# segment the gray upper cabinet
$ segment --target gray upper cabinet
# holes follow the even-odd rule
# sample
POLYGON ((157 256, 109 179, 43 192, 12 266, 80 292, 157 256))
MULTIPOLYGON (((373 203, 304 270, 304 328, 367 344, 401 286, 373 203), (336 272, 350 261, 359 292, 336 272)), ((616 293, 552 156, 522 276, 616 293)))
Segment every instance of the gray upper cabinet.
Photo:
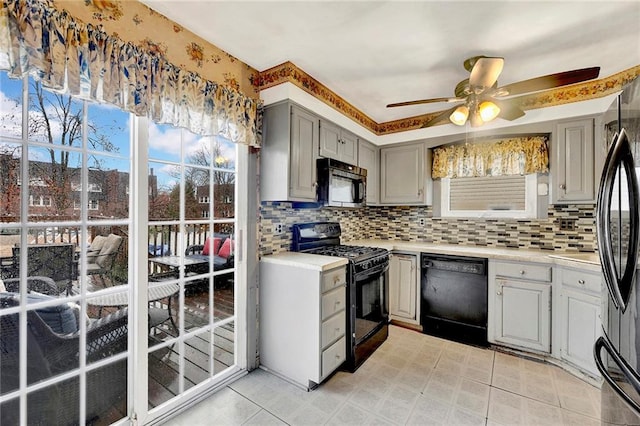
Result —
POLYGON ((571 203, 590 203, 595 201, 595 190, 599 176, 595 174, 594 145, 594 119, 582 119, 557 123, 555 139, 552 148, 551 176, 553 181, 552 194, 552 200, 554 204, 571 203))
POLYGON ((319 118, 315 115, 300 107, 289 102, 283 102, 267 106, 264 115, 264 139, 261 154, 261 201, 315 201, 317 181, 316 176, 316 161, 318 157, 319 137, 319 118))
POLYGON ((369 205, 374 205, 379 203, 380 176, 379 172, 380 166, 380 148, 367 141, 360 139, 358 142, 358 166, 367 169, 367 174, 366 203, 369 205))
POLYGON ((427 185, 430 180, 428 174, 430 169, 429 158, 430 151, 426 149, 423 142, 384 147, 380 148, 380 204, 403 204, 424 205, 430 202, 427 185))
POLYGON ((328 121, 320 120, 320 145, 319 156, 334 159, 356 166, 358 158, 358 142, 357 137, 353 134, 328 121))

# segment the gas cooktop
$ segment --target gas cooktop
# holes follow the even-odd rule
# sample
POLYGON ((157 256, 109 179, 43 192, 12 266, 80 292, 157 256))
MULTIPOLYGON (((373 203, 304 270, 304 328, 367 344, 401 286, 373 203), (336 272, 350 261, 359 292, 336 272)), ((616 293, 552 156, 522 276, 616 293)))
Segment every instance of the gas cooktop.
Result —
POLYGON ((388 259, 388 251, 382 248, 346 245, 340 244, 341 228, 339 223, 335 222, 316 222, 314 223, 306 223, 296 224, 292 225, 293 237, 292 251, 331 256, 342 257, 346 258, 355 263, 361 264, 370 260, 378 258, 388 259))
POLYGON ((370 258, 388 254, 387 250, 380 248, 360 246, 340 245, 329 245, 309 250, 305 250, 305 252, 315 254, 340 257, 344 257, 354 261, 355 262, 361 262, 370 258))

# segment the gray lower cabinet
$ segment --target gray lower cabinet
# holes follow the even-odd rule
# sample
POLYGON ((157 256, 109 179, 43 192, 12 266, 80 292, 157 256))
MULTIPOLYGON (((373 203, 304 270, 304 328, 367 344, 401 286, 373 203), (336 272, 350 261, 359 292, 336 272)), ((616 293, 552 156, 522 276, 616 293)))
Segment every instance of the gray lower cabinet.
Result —
POLYGON ((593 357, 593 347, 595 340, 602 334, 601 278, 600 273, 584 271, 566 267, 556 267, 556 273, 559 283, 559 297, 554 299, 554 312, 557 316, 554 320, 554 341, 558 341, 560 358, 594 377, 600 376, 593 357))
POLYGON ((346 358, 346 341, 345 337, 346 323, 346 270, 345 266, 324 271, 312 268, 290 264, 274 263, 263 260, 260 262, 259 313, 260 341, 260 364, 265 368, 307 389, 311 388, 320 383, 341 365, 346 358))
POLYGON ((319 155, 323 157, 335 159, 352 165, 356 165, 358 160, 358 140, 355 135, 330 122, 324 120, 320 120, 320 140, 319 155))
POLYGON ((266 107, 264 114, 264 141, 261 151, 261 171, 260 192, 262 201, 316 201, 317 195, 316 161, 318 157, 319 137, 319 118, 308 111, 290 102, 282 102, 266 107))
POLYGON ((523 263, 515 263, 503 261, 490 261, 489 265, 488 324, 489 322, 488 338, 490 342, 546 353, 551 353, 551 306, 552 266, 543 264, 523 263))
POLYGON ((358 142, 358 166, 367 170, 366 204, 371 205, 375 205, 379 203, 380 174, 379 175, 380 163, 380 148, 364 140, 360 139, 358 142))
POLYGON ((419 324, 419 305, 418 301, 419 291, 418 266, 418 256, 414 254, 394 253, 390 257, 389 274, 389 312, 390 318, 408 323, 419 324))
POLYGON ((383 147, 380 150, 380 204, 403 204, 424 205, 430 202, 427 184, 430 180, 429 176, 430 162, 428 157, 430 153, 425 147, 423 142, 383 147))
POLYGON ((595 198, 595 188, 599 179, 599 173, 595 174, 595 168, 594 119, 583 119, 557 123, 556 136, 552 146, 551 177, 553 182, 552 197, 554 203, 593 202, 595 198))

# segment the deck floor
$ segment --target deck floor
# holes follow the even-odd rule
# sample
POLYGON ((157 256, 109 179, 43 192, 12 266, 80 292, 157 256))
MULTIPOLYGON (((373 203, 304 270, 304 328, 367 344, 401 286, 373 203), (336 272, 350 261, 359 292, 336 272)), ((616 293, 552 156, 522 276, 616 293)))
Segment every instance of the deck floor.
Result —
MULTIPOLYGON (((151 330, 149 338, 150 353, 148 360, 149 376, 148 381, 149 409, 168 401, 180 393, 180 350, 184 351, 183 375, 184 379, 183 392, 204 381, 235 363, 235 335, 234 330, 235 322, 230 322, 213 330, 213 344, 211 344, 212 333, 208 330, 185 340, 183 345, 176 343, 154 350, 153 346, 161 344, 175 337, 177 332, 170 321, 166 321, 151 330), (209 356, 213 350, 213 359, 209 356)), ((208 292, 190 288, 185 295, 184 326, 186 332, 192 331, 208 323, 208 292)), ((218 320, 223 320, 235 314, 233 284, 214 289, 214 317, 218 320)), ((104 417, 98 419, 97 424, 108 424, 118 420, 124 416, 122 408, 113 410, 104 417)), ((177 304, 175 299, 172 303, 172 311, 175 322, 179 324, 179 315, 176 311, 177 304)))

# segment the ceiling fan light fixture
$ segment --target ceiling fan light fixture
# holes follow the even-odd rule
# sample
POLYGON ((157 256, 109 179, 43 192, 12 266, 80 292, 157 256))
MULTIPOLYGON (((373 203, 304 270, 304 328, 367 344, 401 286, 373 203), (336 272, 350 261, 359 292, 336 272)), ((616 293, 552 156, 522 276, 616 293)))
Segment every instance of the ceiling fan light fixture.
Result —
POLYGON ((460 105, 452 112, 449 118, 452 123, 459 126, 463 126, 465 124, 469 114, 469 108, 465 105, 460 105))
POLYGON ((500 108, 494 103, 490 101, 483 101, 479 106, 479 111, 481 118, 483 122, 488 122, 494 120, 498 116, 500 112, 500 108))

